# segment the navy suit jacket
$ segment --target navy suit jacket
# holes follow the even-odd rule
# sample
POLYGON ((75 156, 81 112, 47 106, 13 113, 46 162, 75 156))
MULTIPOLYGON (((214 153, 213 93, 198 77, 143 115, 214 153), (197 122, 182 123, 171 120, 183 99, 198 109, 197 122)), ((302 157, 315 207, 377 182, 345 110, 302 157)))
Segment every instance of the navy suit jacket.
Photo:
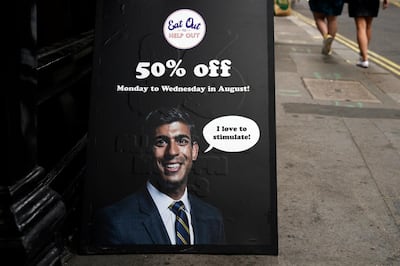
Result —
MULTIPOLYGON (((155 204, 146 188, 143 188, 138 192, 129 196, 113 205, 101 209, 95 217, 94 224, 94 233, 93 237, 96 245, 103 246, 143 244, 161 244, 170 245, 171 243, 167 232, 162 221, 161 217, 155 204)), ((188 197, 191 204, 191 210, 192 224, 195 237, 195 244, 223 244, 225 240, 224 226, 221 214, 216 208, 206 203, 189 193, 188 197)))

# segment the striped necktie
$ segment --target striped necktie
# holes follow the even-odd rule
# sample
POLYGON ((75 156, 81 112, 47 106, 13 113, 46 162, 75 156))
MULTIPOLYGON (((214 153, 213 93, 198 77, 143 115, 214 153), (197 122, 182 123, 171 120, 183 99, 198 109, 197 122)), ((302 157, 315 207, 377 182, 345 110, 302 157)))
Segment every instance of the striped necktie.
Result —
POLYGON ((190 238, 188 218, 185 211, 185 207, 182 201, 177 201, 169 206, 169 207, 176 215, 175 229, 176 231, 176 244, 179 245, 189 245, 190 243, 190 238))

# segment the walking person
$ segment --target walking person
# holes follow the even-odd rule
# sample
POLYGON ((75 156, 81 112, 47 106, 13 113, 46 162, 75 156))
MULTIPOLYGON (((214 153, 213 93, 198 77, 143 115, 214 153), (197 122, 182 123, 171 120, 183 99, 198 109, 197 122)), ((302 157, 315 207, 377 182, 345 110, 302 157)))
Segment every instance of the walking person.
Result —
POLYGON ((309 0, 309 6, 314 18, 317 28, 321 34, 323 38, 322 54, 326 55, 330 55, 332 52, 331 46, 337 32, 337 16, 341 15, 343 8, 344 4, 344 0, 323 0, 325 1, 317 0, 309 0))
MULTIPOLYGON (((360 57, 356 65, 360 67, 367 68, 369 67, 368 54, 368 48, 372 35, 372 24, 373 18, 378 16, 378 13, 380 5, 380 0, 351 0, 348 4, 348 10, 349 16, 354 18, 356 26, 357 40, 360 52, 360 57)), ((383 0, 383 9, 387 8, 389 4, 388 0, 383 0)))

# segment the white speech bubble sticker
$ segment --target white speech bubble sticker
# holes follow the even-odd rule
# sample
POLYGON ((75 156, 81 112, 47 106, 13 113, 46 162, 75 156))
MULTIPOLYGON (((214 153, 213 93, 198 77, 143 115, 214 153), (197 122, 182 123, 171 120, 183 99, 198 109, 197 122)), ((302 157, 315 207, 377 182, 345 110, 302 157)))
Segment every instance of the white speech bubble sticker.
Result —
POLYGON ((223 116, 210 121, 203 129, 203 135, 209 146, 204 152, 207 153, 213 148, 226 152, 240 152, 248 150, 258 142, 260 135, 260 131, 256 122, 251 119, 241 116, 229 115, 231 116, 223 116))

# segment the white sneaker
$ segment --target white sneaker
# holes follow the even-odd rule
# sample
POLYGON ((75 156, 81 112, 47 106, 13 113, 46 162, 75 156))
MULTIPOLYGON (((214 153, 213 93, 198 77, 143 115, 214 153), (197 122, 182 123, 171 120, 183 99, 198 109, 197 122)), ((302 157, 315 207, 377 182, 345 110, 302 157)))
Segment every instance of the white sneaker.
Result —
POLYGON ((369 61, 367 60, 364 61, 361 59, 360 58, 356 65, 363 68, 368 68, 369 66, 369 61))
POLYGON ((328 34, 324 39, 323 41, 322 54, 326 55, 330 55, 332 53, 331 49, 332 43, 334 39, 331 35, 328 34))

